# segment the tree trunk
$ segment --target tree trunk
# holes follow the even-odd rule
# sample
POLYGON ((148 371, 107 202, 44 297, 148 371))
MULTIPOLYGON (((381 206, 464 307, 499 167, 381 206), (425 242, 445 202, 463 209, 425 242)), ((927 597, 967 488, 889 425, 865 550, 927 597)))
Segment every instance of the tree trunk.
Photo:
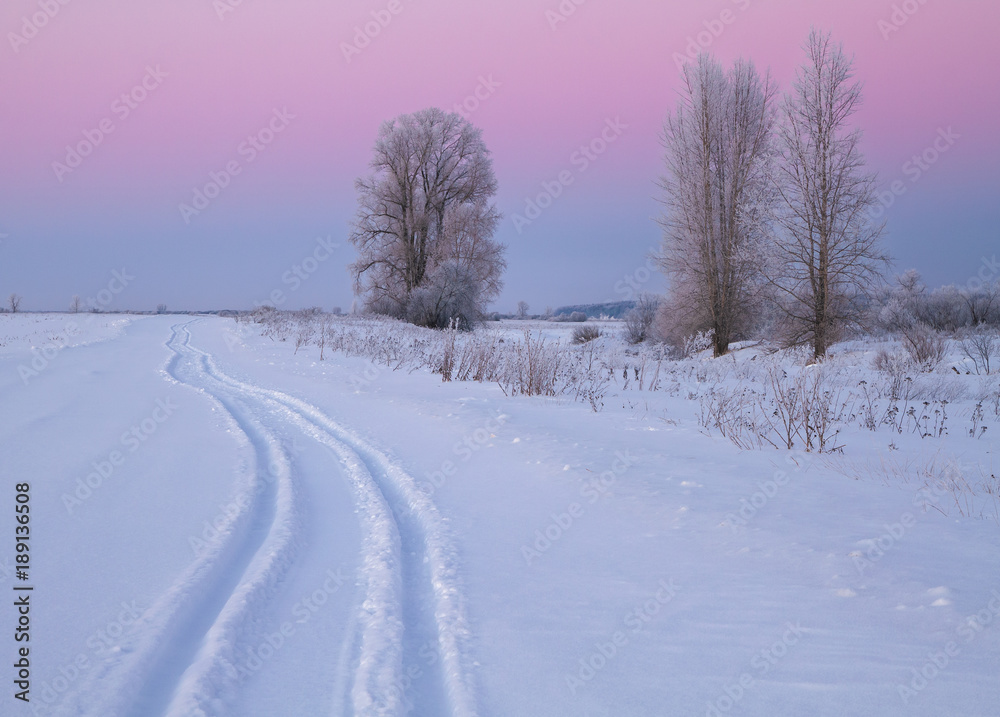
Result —
POLYGON ((730 342, 727 333, 720 327, 714 328, 713 339, 713 353, 716 358, 726 355, 728 352, 730 342))

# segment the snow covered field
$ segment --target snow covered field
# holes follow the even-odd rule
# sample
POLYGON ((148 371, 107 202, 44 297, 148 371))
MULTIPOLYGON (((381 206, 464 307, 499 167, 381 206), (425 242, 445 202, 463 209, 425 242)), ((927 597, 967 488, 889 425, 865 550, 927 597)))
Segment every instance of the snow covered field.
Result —
MULTIPOLYGON (((663 362, 639 384, 633 374, 642 357, 616 345, 615 323, 600 340, 615 363, 598 406, 573 394, 510 397, 494 382, 448 381, 415 363, 344 354, 260 336, 260 326, 220 318, 99 316, 71 341, 61 340, 72 316, 0 315, 0 473, 4 478, 0 586, 15 587, 14 485, 30 481, 31 569, 30 705, 3 697, 3 715, 661 715, 1000 715, 1000 529, 991 436, 1000 431, 995 378, 967 373, 956 357, 933 373, 902 377, 899 396, 857 397, 893 382, 869 367, 877 346, 842 345, 823 369, 837 409, 828 452, 776 449, 754 438, 767 417, 766 379, 813 375, 792 356, 770 357, 751 347, 727 359, 663 362), (727 419, 732 396, 759 409, 727 419), (47 342, 60 347, 51 357, 31 365, 47 342)), ((0 614, 8 690, 12 691, 17 615, 8 598, 0 614)), ((549 340, 566 342, 574 324, 545 324, 549 340)), ((498 330, 508 345, 524 332, 521 322, 505 322, 498 330)))
POLYGON ((0 349, 7 353, 18 349, 35 348, 43 359, 49 359, 54 351, 65 347, 78 346, 115 337, 137 317, 133 316, 90 313, 78 314, 22 314, 3 315, 0 324, 0 349))

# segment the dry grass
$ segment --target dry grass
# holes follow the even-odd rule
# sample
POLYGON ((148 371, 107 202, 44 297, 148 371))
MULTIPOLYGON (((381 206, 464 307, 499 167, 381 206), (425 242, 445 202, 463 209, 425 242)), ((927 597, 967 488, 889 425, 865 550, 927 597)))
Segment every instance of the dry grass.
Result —
POLYGON ((876 480, 887 486, 908 487, 914 490, 913 504, 924 511, 935 510, 946 516, 956 514, 966 518, 990 519, 1000 524, 1000 483, 991 464, 988 469, 979 463, 963 464, 959 459, 942 455, 940 451, 929 459, 897 458, 890 454, 879 457, 878 461, 827 458, 827 466, 836 472, 856 480, 876 480))

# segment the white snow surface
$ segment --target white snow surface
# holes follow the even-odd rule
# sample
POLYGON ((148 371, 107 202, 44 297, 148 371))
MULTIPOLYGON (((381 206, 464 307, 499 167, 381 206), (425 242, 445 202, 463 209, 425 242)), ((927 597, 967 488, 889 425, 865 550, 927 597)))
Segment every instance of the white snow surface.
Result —
POLYGON ((426 371, 395 370, 356 357, 300 351, 222 318, 86 316, 0 316, 0 468, 5 506, 0 512, 0 590, 20 584, 14 572, 14 485, 31 484, 31 703, 12 699, 15 611, 5 597, 0 630, 5 637, 1 714, 100 717, 327 715, 586 715, 1000 715, 1000 529, 989 497, 978 496, 977 517, 891 468, 952 459, 993 472, 991 438, 965 436, 965 407, 955 406, 951 437, 934 441, 858 430, 843 437, 845 452, 829 456, 782 450, 743 451, 697 425, 698 403, 661 393, 609 394, 602 411, 564 398, 506 397, 497 385, 443 381, 426 371), (72 321, 84 328, 29 374, 21 370, 72 321))

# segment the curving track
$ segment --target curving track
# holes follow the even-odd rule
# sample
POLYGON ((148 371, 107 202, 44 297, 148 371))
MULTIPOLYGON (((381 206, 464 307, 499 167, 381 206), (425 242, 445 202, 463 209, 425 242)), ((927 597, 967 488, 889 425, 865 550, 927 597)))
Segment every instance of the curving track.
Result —
MULTIPOLYGON (((331 462, 328 480, 349 479, 362 535, 353 614, 328 616, 350 625, 346 644, 329 646, 342 674, 330 674, 331 715, 401 715, 411 711, 467 717, 477 714, 468 647, 469 636, 455 553, 440 514, 415 481, 383 452, 302 399, 225 375, 210 355, 192 345, 188 322, 175 325, 166 346, 174 353, 164 368, 165 379, 192 387, 231 417, 231 431, 250 455, 235 501, 242 509, 230 516, 216 538, 145 614, 137 627, 63 704, 60 714, 82 717, 181 717, 230 714, 240 681, 233 665, 246 646, 258 644, 285 576, 305 557, 304 551, 323 549, 301 539, 305 527, 300 506, 307 501, 297 463, 278 437, 298 434, 327 448, 331 462), (420 659, 418 646, 434 645, 436 660, 420 659)), ((266 669, 254 679, 267 679, 266 669)))

